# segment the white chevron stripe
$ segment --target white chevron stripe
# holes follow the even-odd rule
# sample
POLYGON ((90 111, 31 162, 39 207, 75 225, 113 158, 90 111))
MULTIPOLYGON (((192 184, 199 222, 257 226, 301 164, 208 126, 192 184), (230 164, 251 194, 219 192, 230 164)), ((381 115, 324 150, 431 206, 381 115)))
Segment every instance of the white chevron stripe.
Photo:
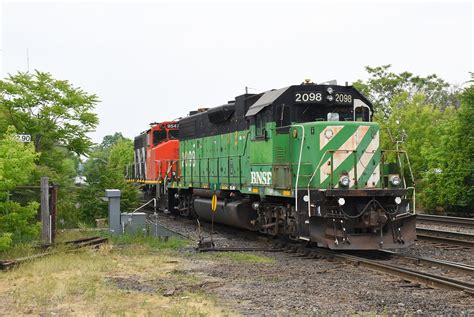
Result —
MULTIPOLYGON (((379 146, 379 133, 378 130, 360 158, 357 165, 357 176, 359 180, 360 177, 370 163, 377 150, 379 146)), ((367 183, 367 188, 373 188, 377 182, 380 177, 380 170, 378 165, 374 170, 367 183)), ((353 167, 349 173, 350 180, 350 186, 353 186, 355 182, 354 177, 355 177, 354 173, 354 169, 353 167)))
POLYGON ((329 126, 322 130, 322 131, 320 134, 320 150, 321 150, 342 130, 344 126, 329 126), (332 137, 328 139, 325 135, 326 131, 329 131, 327 130, 331 130, 333 134, 332 133, 332 137))
MULTIPOLYGON (((355 150, 369 130, 369 126, 359 126, 352 136, 348 138, 344 144, 333 154, 333 170, 336 170, 351 154, 355 150)), ((322 183, 330 176, 331 172, 330 158, 320 167, 320 183, 322 183)))
POLYGON ((368 180, 367 187, 368 188, 374 188, 376 185, 380 180, 380 165, 378 164, 374 170, 374 171, 368 180))

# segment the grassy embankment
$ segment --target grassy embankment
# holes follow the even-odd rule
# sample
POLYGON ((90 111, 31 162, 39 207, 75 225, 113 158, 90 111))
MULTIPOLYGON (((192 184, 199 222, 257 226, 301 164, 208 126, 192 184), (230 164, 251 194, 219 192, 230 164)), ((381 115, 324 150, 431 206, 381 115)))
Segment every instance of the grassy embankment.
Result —
MULTIPOLYGON (((190 246, 190 241, 175 239, 164 241, 151 238, 132 236, 112 238, 108 245, 104 245, 98 250, 84 249, 72 252, 63 249, 52 255, 26 263, 9 271, 0 273, 0 315, 37 314, 75 314, 86 315, 109 314, 142 315, 146 314, 170 316, 179 315, 234 315, 233 310, 218 304, 216 299, 205 291, 207 286, 214 282, 193 274, 182 274, 183 269, 194 260, 206 260, 220 262, 257 263, 270 263, 272 259, 252 254, 232 253, 199 254, 179 251, 190 246)), ((21 246, 0 255, 0 259, 11 258, 33 253, 34 249, 28 246, 21 246)), ((91 233, 75 232, 60 235, 59 240, 75 239, 91 233)))

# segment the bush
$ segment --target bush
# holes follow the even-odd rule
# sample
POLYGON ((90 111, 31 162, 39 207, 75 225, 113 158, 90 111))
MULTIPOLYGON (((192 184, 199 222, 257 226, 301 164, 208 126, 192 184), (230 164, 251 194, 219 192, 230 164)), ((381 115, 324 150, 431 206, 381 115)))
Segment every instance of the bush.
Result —
POLYGON ((38 156, 35 152, 32 144, 28 144, 17 142, 14 128, 9 128, 4 136, 0 138, 0 251, 4 250, 16 243, 29 241, 37 237, 39 230, 39 224, 34 221, 35 216, 39 206, 37 202, 29 202, 25 206, 10 200, 10 191, 19 185, 26 183, 28 178, 35 168, 35 161, 38 156))

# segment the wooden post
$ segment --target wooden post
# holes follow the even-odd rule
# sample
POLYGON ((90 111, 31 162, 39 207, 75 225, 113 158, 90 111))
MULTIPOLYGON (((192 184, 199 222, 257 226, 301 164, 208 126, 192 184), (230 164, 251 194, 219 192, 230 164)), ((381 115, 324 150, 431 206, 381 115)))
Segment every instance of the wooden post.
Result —
POLYGON ((51 243, 51 225, 50 220, 49 197, 49 186, 48 177, 41 177, 41 216, 42 228, 41 239, 43 242, 48 244, 51 243))

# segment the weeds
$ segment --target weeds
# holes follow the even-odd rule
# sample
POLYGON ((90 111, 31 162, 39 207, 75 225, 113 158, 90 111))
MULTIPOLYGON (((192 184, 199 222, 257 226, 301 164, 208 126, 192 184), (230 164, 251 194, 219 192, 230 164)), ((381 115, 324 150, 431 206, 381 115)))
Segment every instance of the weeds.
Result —
POLYGON ((177 250, 187 246, 191 243, 187 240, 175 237, 171 237, 168 239, 162 239, 138 233, 134 234, 112 235, 108 233, 103 233, 102 236, 107 236, 110 240, 112 244, 117 245, 141 245, 149 247, 155 249, 164 249, 177 250))
POLYGON ((227 259, 233 262, 242 263, 249 263, 253 264, 258 263, 273 263, 274 259, 270 258, 270 257, 258 255, 250 253, 236 252, 218 252, 213 254, 212 253, 212 257, 222 259, 227 259))
POLYGON ((172 238, 166 241, 149 237, 124 235, 126 236, 110 236, 110 245, 101 246, 100 250, 83 249, 73 252, 59 251, 53 255, 30 262, 0 274, 0 315, 48 314, 71 315, 150 315, 173 316, 177 315, 194 316, 221 315, 226 314, 211 298, 200 292, 200 288, 192 286, 202 284, 198 277, 175 274, 185 260, 169 255, 169 250, 176 250, 188 245, 189 241, 172 238), (172 296, 165 296, 164 292, 169 289, 177 289, 172 296), (123 281, 118 283, 112 281, 123 281))
POLYGON ((37 253, 37 252, 30 243, 20 243, 22 244, 17 244, 7 250, 0 252, 0 260, 8 260, 31 255, 37 253))

